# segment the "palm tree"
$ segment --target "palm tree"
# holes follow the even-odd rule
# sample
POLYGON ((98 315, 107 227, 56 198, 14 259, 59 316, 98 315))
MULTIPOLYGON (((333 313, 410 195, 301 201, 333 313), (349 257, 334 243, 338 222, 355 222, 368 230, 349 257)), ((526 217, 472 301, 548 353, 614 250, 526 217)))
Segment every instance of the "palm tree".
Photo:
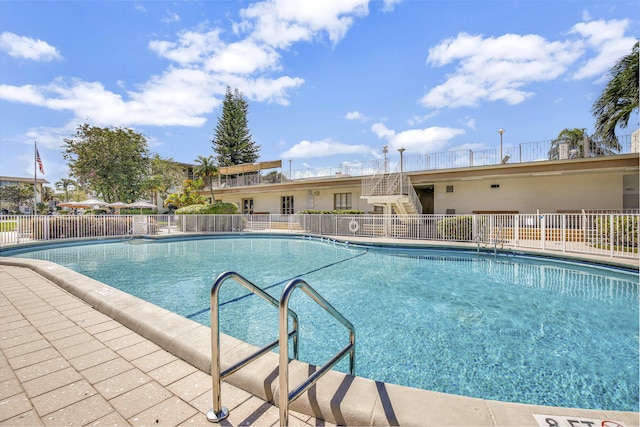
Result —
POLYGON ((556 160, 561 158, 560 154, 562 146, 566 147, 566 158, 591 157, 610 155, 614 154, 614 149, 601 140, 596 140, 594 136, 589 136, 585 128, 565 128, 559 133, 558 137, 551 142, 551 147, 548 154, 550 160, 556 160))
POLYGON ((551 146, 549 152, 549 160, 555 160, 560 159, 561 147, 564 146, 567 150, 567 158, 584 157, 584 151, 585 141, 587 141, 590 147, 590 139, 586 131, 586 128, 565 128, 559 133, 557 138, 551 141, 551 146))
POLYGON ((43 187, 42 196, 42 201, 44 202, 48 202, 54 199, 55 195, 53 190, 51 187, 45 186, 43 187))
POLYGON ((596 120, 595 127, 595 135, 607 145, 619 151, 620 147, 615 134, 616 126, 626 128, 630 117, 633 112, 638 110, 639 94, 639 41, 634 46, 631 53, 621 58, 610 71, 611 78, 600 96, 593 105, 592 110, 596 120))
POLYGON ((56 189, 61 190, 63 190, 65 194, 65 202, 69 202, 69 187, 75 187, 76 183, 75 181, 69 178, 63 178, 55 183, 56 189))
POLYGON ((219 171, 217 166, 215 165, 213 156, 205 157, 199 154, 195 161, 197 165, 194 169, 195 174, 200 177, 210 186, 211 196, 213 203, 217 203, 214 195, 213 186, 213 178, 218 175, 219 171))

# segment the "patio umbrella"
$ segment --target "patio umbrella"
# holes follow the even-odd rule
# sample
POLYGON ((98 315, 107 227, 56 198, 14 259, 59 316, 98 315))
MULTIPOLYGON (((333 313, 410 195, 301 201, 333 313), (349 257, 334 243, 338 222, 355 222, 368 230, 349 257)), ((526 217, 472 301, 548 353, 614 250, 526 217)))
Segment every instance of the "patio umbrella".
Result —
POLYGON ((136 201, 138 202, 131 203, 126 206, 129 208, 139 208, 141 213, 143 209, 156 209, 158 208, 154 205, 148 202, 144 201, 136 201))
POLYGON ((76 202, 76 207, 83 207, 96 208, 107 205, 107 203, 101 200, 97 199, 88 199, 80 202, 76 202))
POLYGON ((106 205, 106 206, 115 210, 119 213, 120 209, 129 207, 128 206, 128 204, 118 201, 120 202, 110 203, 106 205))

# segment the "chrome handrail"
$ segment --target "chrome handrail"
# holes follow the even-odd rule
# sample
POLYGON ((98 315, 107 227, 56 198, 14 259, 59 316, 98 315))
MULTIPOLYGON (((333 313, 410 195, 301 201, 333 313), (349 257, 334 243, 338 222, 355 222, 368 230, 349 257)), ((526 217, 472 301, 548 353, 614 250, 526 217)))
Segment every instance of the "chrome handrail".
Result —
POLYGON ((298 317, 296 313, 288 309, 283 312, 287 321, 289 316, 293 319, 293 330, 288 332, 288 321, 279 334, 279 338, 228 368, 221 373, 220 358, 219 300, 219 291, 223 283, 230 278, 234 280, 275 307, 280 308, 280 302, 257 286, 236 272, 228 271, 219 275, 212 286, 210 299, 211 311, 211 348, 212 366, 211 370, 212 382, 212 402, 213 408, 208 411, 206 415, 209 422, 219 422, 228 417, 229 410, 221 405, 221 381, 259 357, 267 353, 282 343, 283 338, 288 345, 288 339, 293 338, 294 346, 294 358, 298 359, 298 317))
POLYGON ((288 426, 288 420, 289 404, 312 386, 348 353, 350 354, 350 374, 355 376, 355 329, 351 323, 304 280, 298 278, 290 281, 283 291, 280 301, 279 311, 280 315, 280 324, 279 349, 280 353, 279 374, 279 387, 280 393, 279 398, 280 426, 288 426), (289 392, 289 384, 288 367, 289 363, 288 350, 288 337, 283 331, 288 331, 288 310, 289 300, 293 291, 300 287, 304 292, 349 330, 349 343, 326 363, 296 387, 293 391, 289 392))

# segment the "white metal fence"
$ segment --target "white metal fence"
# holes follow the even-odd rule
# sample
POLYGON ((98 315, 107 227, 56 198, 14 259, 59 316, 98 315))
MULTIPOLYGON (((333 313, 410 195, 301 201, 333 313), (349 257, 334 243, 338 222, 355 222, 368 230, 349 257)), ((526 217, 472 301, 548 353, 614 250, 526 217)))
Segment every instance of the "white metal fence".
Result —
POLYGON ((44 241, 84 238, 120 237, 127 238, 142 235, 251 232, 303 233, 327 236, 402 239, 472 243, 480 247, 503 248, 527 248, 598 255, 622 258, 638 258, 638 249, 640 214, 627 212, 617 213, 589 213, 585 212, 572 214, 509 214, 487 215, 349 215, 308 214, 284 215, 265 214, 245 215, 112 215, 90 216, 0 216, 0 246, 8 246, 44 241))

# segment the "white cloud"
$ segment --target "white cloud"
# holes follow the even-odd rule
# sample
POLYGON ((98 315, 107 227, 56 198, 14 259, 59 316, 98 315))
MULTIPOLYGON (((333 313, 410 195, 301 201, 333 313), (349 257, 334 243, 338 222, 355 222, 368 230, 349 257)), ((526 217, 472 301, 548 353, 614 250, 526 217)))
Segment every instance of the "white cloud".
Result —
POLYGON ((398 4, 402 2, 402 0, 383 0, 383 4, 382 11, 385 12, 390 12, 394 10, 396 4, 398 4))
POLYGON ((636 39, 623 36, 629 25, 629 20, 600 20, 576 24, 568 34, 580 36, 575 40, 551 41, 534 34, 525 35, 507 34, 497 37, 487 37, 462 33, 441 42, 429 51, 427 64, 439 67, 455 63, 455 70, 444 82, 431 89, 420 101, 424 106, 433 109, 477 106, 484 101, 503 101, 511 105, 520 103, 533 96, 534 92, 525 88, 531 84, 555 79, 568 73, 580 58, 588 54, 590 50, 596 52, 572 76, 577 79, 600 76, 621 57, 629 53, 636 39))
POLYGON ((391 152, 400 148, 405 148, 408 153, 430 153, 442 151, 446 149, 450 141, 458 135, 465 134, 464 130, 460 129, 440 127, 432 127, 421 129, 412 129, 403 131, 398 133, 389 129, 383 123, 377 123, 372 126, 372 130, 380 139, 384 139, 388 142, 391 152))
POLYGON ((215 29, 208 31, 184 31, 178 34, 178 41, 175 42, 154 40, 149 43, 149 48, 161 57, 174 61, 182 65, 197 64, 201 64, 209 58, 214 53, 224 46, 220 38, 220 34, 221 30, 215 29))
POLYGON ((252 4, 248 8, 241 10, 240 15, 244 21, 236 26, 236 29, 251 30, 253 39, 278 48, 288 48, 291 44, 301 41, 311 41, 320 34, 326 33, 333 44, 339 43, 353 23, 355 17, 368 15, 368 6, 369 0, 334 0, 312 1, 288 0, 267 0, 267 1, 252 4))
POLYGON ((162 22, 165 23, 179 22, 181 18, 180 17, 177 13, 168 11, 167 10, 165 18, 162 19, 162 22))
POLYGON ((596 51, 596 55, 590 59, 574 74, 574 78, 579 79, 600 76, 604 74, 622 57, 629 54, 636 41, 633 37, 625 37, 624 34, 629 25, 629 20, 614 20, 608 21, 600 20, 576 24, 572 29, 571 33, 578 34, 584 37, 587 46, 596 51))
POLYGON ((365 145, 350 145, 328 139, 317 141, 312 141, 304 140, 295 145, 280 155, 283 158, 311 158, 326 157, 334 155, 347 154, 368 154, 372 152, 371 148, 365 145))
POLYGON ((560 42, 550 42, 537 35, 523 35, 508 34, 495 38, 488 38, 461 33, 456 37, 445 40, 430 50, 427 62, 435 66, 442 66, 454 62, 458 63, 456 71, 446 82, 433 88, 420 100, 425 107, 434 108, 470 106, 476 106, 483 100, 502 100, 512 105, 520 103, 534 94, 521 88, 532 82, 551 80, 566 72, 567 68, 581 55, 580 43, 560 42))
MULTIPOLYGON (((357 17, 368 14, 368 0, 328 0, 303 3, 296 0, 269 0, 251 4, 239 13, 243 21, 235 26, 237 40, 222 40, 223 29, 207 29, 206 24, 178 33, 174 39, 149 41, 148 48, 159 56, 172 62, 164 71, 129 89, 116 77, 115 89, 111 90, 99 82, 88 82, 75 79, 57 79, 46 85, 0 86, 0 100, 35 105, 54 110, 73 112, 75 120, 89 120, 97 125, 134 126, 138 125, 199 127, 205 123, 208 115, 220 104, 227 86, 237 87, 249 100, 289 105, 290 92, 304 84, 304 78, 275 74, 281 69, 279 50, 299 41, 311 41, 326 35, 334 44, 342 39, 357 17)), ((45 43, 3 32, 0 47, 14 55, 41 60, 59 58, 57 50, 45 43)), ((170 21, 179 21, 179 15, 167 12, 170 21)), ((350 146, 341 147, 338 143, 338 149, 353 150, 350 146)))
POLYGON ((351 111, 353 112, 348 112, 346 113, 344 118, 347 120, 357 120, 363 122, 369 121, 369 117, 368 117, 357 111, 351 111))
POLYGON ((46 41, 36 40, 28 37, 20 36, 10 32, 4 32, 0 34, 0 50, 7 52, 11 56, 17 58, 23 58, 38 61, 48 62, 54 60, 60 60, 62 57, 56 47, 49 45, 46 41))
POLYGON ((216 72, 244 74, 250 74, 259 71, 279 68, 278 64, 280 57, 275 50, 268 46, 260 46, 250 40, 244 40, 242 41, 229 44, 218 50, 207 60, 205 65, 206 69, 216 72))

